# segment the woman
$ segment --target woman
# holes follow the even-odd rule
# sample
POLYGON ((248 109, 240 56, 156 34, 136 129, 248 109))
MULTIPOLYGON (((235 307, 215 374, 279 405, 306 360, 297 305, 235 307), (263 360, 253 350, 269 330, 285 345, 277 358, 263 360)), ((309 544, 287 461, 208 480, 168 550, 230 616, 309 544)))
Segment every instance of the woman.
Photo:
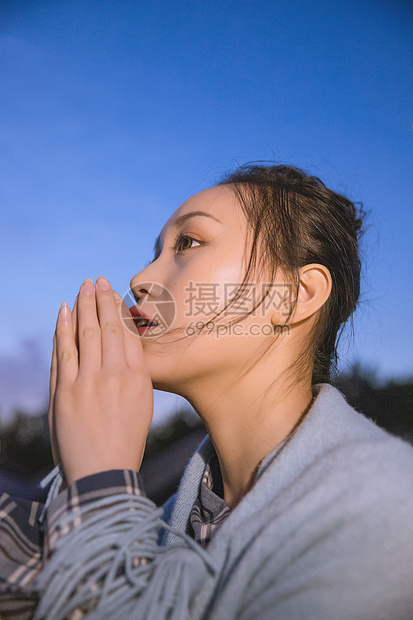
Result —
MULTIPOLYGON (((129 311, 104 277, 83 282, 73 312, 62 303, 55 332, 50 388, 50 421, 54 459, 59 465, 45 506, 31 506, 30 523, 39 536, 37 552, 24 567, 4 561, 9 607, 20 597, 39 597, 34 619, 122 618, 329 620, 400 620, 413 618, 413 449, 354 411, 329 383, 331 365, 335 359, 338 332, 356 308, 360 282, 358 239, 361 222, 352 203, 299 169, 285 166, 252 165, 240 168, 221 183, 190 198, 172 215, 157 238, 154 260, 131 279, 131 289, 138 303, 129 311), (138 476, 152 415, 154 388, 179 394, 189 401, 205 423, 209 434, 189 463, 176 495, 161 510, 145 497, 138 476)), ((12 498, 1 498, 9 524, 13 518, 12 498)))

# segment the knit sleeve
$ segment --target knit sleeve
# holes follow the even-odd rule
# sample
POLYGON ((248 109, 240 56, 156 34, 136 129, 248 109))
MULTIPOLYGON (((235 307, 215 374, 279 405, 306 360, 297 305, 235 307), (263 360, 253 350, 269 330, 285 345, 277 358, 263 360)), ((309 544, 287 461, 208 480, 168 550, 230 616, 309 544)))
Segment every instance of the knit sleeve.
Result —
POLYGON ((42 547, 42 539, 41 532, 37 524, 37 520, 42 510, 43 503, 13 497, 4 492, 0 497, 0 618, 14 618, 18 620, 27 620, 31 618, 38 602, 38 594, 34 586, 34 582, 41 569, 42 547))
POLYGON ((162 520, 163 511, 144 495, 137 472, 126 470, 114 470, 88 476, 73 483, 50 501, 45 518, 45 565, 36 582, 41 599, 32 620, 77 620, 85 616, 89 620, 99 620, 134 617, 149 620, 185 620, 191 618, 193 603, 202 586, 213 575, 214 570, 207 555, 195 541, 184 534, 176 533, 183 543, 170 547, 161 546, 158 542, 160 530, 172 528, 162 520))
POLYGON ((39 595, 35 584, 44 564, 45 558, 49 557, 61 535, 60 528, 60 518, 65 513, 76 511, 76 507, 86 504, 91 499, 96 499, 120 492, 139 494, 144 494, 142 483, 136 472, 126 472, 108 471, 81 481, 80 483, 57 495, 64 478, 63 469, 59 465, 44 479, 46 487, 51 480, 55 481, 49 490, 47 505, 56 496, 49 509, 49 527, 44 532, 45 503, 15 497, 3 492, 0 497, 0 618, 12 618, 18 620, 26 620, 31 619, 39 601, 39 595))

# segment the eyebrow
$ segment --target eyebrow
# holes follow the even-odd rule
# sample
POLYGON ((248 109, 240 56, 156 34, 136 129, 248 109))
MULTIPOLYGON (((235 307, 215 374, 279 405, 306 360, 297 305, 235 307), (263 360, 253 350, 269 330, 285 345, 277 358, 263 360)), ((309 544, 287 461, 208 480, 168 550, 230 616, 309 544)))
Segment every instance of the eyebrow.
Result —
MULTIPOLYGON (((187 221, 189 219, 196 216, 205 216, 213 219, 219 223, 223 224, 220 220, 211 214, 204 211, 198 210, 183 214, 179 216, 172 222, 171 227, 177 228, 187 221)), ((154 251, 155 255, 160 251, 160 236, 159 234, 155 241, 154 247, 154 251)))

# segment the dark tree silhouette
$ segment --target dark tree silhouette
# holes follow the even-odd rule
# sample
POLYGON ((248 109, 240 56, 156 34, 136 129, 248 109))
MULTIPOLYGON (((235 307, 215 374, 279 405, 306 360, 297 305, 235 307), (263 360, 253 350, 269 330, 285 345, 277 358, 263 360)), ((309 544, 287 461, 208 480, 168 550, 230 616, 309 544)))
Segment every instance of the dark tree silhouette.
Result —
MULTIPOLYGON (((18 412, 10 424, 2 428, 0 432, 1 447, 0 454, 0 490, 27 497, 41 499, 45 496, 36 484, 53 466, 47 417, 47 413, 34 416, 18 412)), ((158 504, 162 503, 175 491, 188 460, 199 444, 206 432, 202 423, 189 408, 183 408, 170 417, 163 425, 154 425, 149 434, 141 472, 147 494, 158 504)), ((349 403, 359 411, 393 434, 413 442, 413 381, 390 381, 382 385, 377 382, 374 374, 356 364, 350 372, 334 377, 332 383, 342 391, 349 403)))

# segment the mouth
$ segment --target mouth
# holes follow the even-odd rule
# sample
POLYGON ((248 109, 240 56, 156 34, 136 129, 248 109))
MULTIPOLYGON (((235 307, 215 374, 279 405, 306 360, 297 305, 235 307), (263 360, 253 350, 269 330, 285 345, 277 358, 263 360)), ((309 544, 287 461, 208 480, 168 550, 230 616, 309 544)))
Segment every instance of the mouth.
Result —
POLYGON ((139 332, 141 334, 150 329, 159 325, 156 321, 151 321, 151 319, 140 310, 137 305, 130 307, 129 310, 132 316, 133 321, 139 332))

